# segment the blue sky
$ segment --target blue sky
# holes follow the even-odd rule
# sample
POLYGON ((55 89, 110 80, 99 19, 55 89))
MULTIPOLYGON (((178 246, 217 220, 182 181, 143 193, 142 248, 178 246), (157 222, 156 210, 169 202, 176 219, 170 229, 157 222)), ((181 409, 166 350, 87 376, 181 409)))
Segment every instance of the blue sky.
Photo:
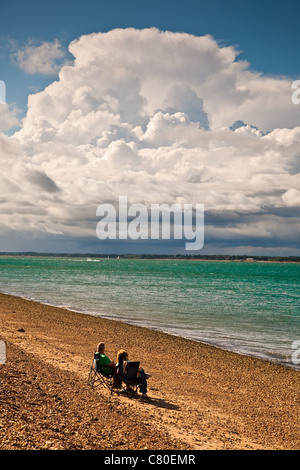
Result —
POLYGON ((89 0, 0 0, 0 80, 5 81, 7 106, 0 109, 0 156, 2 164, 0 238, 0 251, 111 252, 183 252, 184 243, 166 242, 116 244, 111 240, 101 244, 95 235, 97 203, 112 201, 125 194, 135 203, 171 203, 175 200, 205 205, 205 253, 300 255, 299 237, 300 193, 300 106, 291 103, 292 82, 300 79, 299 48, 300 1, 277 2, 268 0, 251 2, 210 0, 113 1, 89 0))

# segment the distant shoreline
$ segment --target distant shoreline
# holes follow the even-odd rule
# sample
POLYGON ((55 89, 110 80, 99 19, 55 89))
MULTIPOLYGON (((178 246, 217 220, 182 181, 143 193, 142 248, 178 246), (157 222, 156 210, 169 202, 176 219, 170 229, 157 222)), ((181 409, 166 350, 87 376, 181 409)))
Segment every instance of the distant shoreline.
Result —
POLYGON ((85 254, 77 253, 49 253, 27 252, 0 252, 0 257, 47 257, 76 258, 81 258, 114 259, 118 258, 123 259, 133 259, 168 260, 207 261, 242 262, 281 263, 290 263, 295 264, 300 263, 300 256, 290 256, 284 257, 276 256, 272 257, 270 256, 222 255, 161 255, 139 254, 106 254, 84 253, 85 254))

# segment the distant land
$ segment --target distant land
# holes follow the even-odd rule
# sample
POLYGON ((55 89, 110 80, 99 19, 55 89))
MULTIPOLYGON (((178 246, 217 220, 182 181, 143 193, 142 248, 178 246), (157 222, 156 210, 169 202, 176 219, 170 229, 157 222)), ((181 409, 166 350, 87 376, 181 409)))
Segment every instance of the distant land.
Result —
POLYGON ((267 262, 300 263, 300 256, 288 256, 284 257, 278 256, 260 256, 238 255, 199 255, 179 254, 175 255, 163 254, 159 255, 155 254, 106 254, 84 253, 49 253, 27 252, 0 252, 0 256, 49 257, 61 257, 94 258, 107 258, 140 259, 155 259, 196 260, 229 261, 252 262, 267 262))

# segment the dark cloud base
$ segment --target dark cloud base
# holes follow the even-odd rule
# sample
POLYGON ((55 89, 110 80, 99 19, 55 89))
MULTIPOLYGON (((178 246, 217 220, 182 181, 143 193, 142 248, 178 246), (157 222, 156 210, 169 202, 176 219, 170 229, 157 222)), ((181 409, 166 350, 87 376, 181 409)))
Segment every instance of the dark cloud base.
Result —
POLYGON ((0 245, 0 252, 28 252, 58 254, 67 254, 124 255, 128 254, 133 255, 184 255, 218 255, 261 256, 300 256, 300 242, 290 242, 288 246, 283 245, 282 240, 267 240, 258 238, 256 239, 251 238, 240 240, 231 240, 221 241, 212 237, 207 238, 201 250, 193 251, 185 249, 185 240, 111 240, 101 241, 96 238, 86 237, 75 238, 63 236, 52 235, 31 237, 32 236, 25 237, 22 240, 13 234, 1 238, 0 245))

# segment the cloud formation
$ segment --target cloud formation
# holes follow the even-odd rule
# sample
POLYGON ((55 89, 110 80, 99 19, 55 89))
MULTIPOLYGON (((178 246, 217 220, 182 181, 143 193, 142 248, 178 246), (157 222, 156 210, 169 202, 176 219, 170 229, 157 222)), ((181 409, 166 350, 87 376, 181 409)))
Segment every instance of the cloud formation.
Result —
POLYGON ((56 75, 61 67, 65 54, 61 45, 57 39, 53 43, 47 42, 37 45, 31 42, 21 49, 19 49, 13 54, 13 58, 17 65, 24 71, 29 74, 56 75))
MULTIPOLYGON (((16 232, 96 239, 96 207, 102 202, 116 202, 121 195, 128 196, 129 203, 198 203, 206 205, 206 239, 233 252, 236 246, 258 247, 262 246, 299 253, 300 171, 300 135, 299 108, 291 103, 291 82, 285 77, 266 77, 249 70, 248 64, 239 60, 234 47, 222 47, 210 36, 197 37, 182 33, 162 32, 156 29, 118 29, 105 33, 96 33, 81 37, 70 44, 69 49, 75 61, 61 68, 58 79, 41 92, 29 96, 27 114, 19 131, 12 138, 0 134, 0 156, 3 167, 0 200, 2 234, 16 232)), ((23 56, 28 71, 41 71, 37 55, 29 53, 23 56)), ((55 56, 57 45, 48 52, 49 63, 55 56)), ((44 48, 45 64, 47 52, 44 48)))

